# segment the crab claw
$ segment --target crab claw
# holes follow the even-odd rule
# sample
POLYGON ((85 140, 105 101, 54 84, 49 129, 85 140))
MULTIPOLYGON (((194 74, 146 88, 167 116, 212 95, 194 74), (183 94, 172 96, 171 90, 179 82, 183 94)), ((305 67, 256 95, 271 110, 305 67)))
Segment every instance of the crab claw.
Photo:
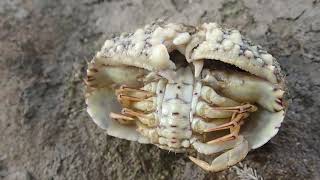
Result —
MULTIPOLYGON (((249 151, 249 148, 248 141, 243 138, 239 136, 240 141, 237 142, 233 148, 223 153, 214 159, 211 164, 208 163, 202 160, 189 156, 189 159, 206 171, 216 172, 221 171, 228 168, 229 167, 234 165, 244 159, 249 151)), ((210 148, 214 148, 212 147, 207 146, 201 145, 204 150, 206 147, 210 148)), ((228 142, 223 142, 226 143, 230 143, 228 142)))

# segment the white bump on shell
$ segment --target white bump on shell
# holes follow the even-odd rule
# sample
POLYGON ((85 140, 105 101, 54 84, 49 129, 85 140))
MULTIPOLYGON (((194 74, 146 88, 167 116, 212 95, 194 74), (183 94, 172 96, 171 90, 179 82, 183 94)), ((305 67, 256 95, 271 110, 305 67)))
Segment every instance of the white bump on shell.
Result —
POLYGON ((252 58, 254 56, 252 52, 252 51, 249 50, 245 50, 244 55, 249 58, 252 58))
POLYGON ((116 51, 119 52, 123 51, 123 45, 119 45, 116 47, 116 51))
POLYGON ((143 29, 139 29, 135 31, 134 35, 136 39, 143 39, 145 35, 144 32, 144 30, 143 29))
POLYGON ((263 64, 263 60, 261 58, 257 58, 256 61, 258 64, 263 64))
POLYGON ((233 50, 232 48, 232 52, 234 56, 238 56, 238 55, 240 51, 240 46, 237 44, 235 44, 233 50))
POLYGON ((186 33, 181 33, 176 36, 173 41, 173 44, 178 45, 186 44, 186 43, 190 41, 191 37, 189 33, 185 32, 186 33))
POLYGON ((272 71, 274 71, 275 67, 271 65, 270 65, 266 67, 272 71))
POLYGON ((165 46, 161 44, 152 48, 151 57, 150 55, 151 62, 154 66, 160 68, 158 69, 163 69, 169 66, 170 61, 169 59, 170 57, 165 46))
POLYGON ((103 49, 109 49, 110 48, 114 45, 114 41, 112 40, 106 40, 102 48, 103 49))
POLYGON ((268 64, 272 64, 273 60, 273 56, 270 54, 262 54, 261 56, 264 61, 268 64))
POLYGON ((208 29, 212 28, 210 29, 218 28, 218 24, 216 23, 205 23, 201 26, 204 28, 208 29))
POLYGON ((254 52, 258 52, 258 50, 257 46, 251 46, 252 51, 254 52))
POLYGON ((233 30, 230 36, 229 37, 231 41, 237 44, 242 44, 242 40, 240 32, 236 30, 233 30))
POLYGON ((144 41, 140 41, 136 43, 134 47, 135 51, 137 51, 137 54, 141 53, 144 47, 145 43, 144 41))
POLYGON ((222 43, 222 45, 225 50, 229 50, 232 49, 232 48, 234 44, 232 41, 226 39, 226 41, 225 39, 222 43))
POLYGON ((216 29, 209 30, 211 29, 209 29, 206 34, 206 39, 212 41, 216 41, 214 42, 219 41, 221 41, 223 37, 223 33, 220 29, 216 28, 216 29))
POLYGON ((190 144, 189 140, 186 140, 182 141, 182 146, 185 147, 189 147, 190 145, 190 144))

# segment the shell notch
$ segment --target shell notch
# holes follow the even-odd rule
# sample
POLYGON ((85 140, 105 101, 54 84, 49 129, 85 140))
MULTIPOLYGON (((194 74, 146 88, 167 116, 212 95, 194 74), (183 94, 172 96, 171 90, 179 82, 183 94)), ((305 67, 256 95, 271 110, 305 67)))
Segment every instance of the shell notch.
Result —
POLYGON ((214 160, 210 163, 190 156, 191 160, 202 168, 208 171, 219 171, 227 168, 244 159, 248 152, 252 149, 258 148, 270 140, 278 131, 285 114, 286 104, 284 98, 285 88, 284 79, 279 65, 274 57, 242 36, 239 31, 231 29, 225 29, 214 23, 206 23, 200 26, 196 27, 173 23, 156 22, 130 33, 124 33, 120 36, 106 41, 101 49, 89 64, 85 81, 87 111, 95 123, 106 131, 108 135, 142 143, 150 143, 169 151, 190 153, 195 151, 202 154, 215 156, 214 160))

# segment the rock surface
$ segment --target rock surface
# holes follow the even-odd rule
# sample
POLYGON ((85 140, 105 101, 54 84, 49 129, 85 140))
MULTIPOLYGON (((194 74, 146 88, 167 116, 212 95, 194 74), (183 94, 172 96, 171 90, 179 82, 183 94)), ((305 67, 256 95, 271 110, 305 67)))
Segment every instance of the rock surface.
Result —
POLYGON ((9 179, 16 173, 29 179, 52 179, 56 180, 69 179, 192 179, 242 179, 250 177, 251 171, 255 171, 259 177, 266 179, 320 179, 320 120, 320 2, 316 0, 270 0, 219 0, 215 1, 205 0, 161 0, 157 1, 141 0, 128 1, 124 0, 56 0, 0 0, 0 99, 0 178, 9 179), (104 40, 124 31, 131 31, 159 17, 169 16, 168 21, 186 23, 195 25, 200 23, 213 21, 227 26, 236 28, 256 43, 266 47, 279 61, 287 75, 291 101, 286 118, 277 136, 264 146, 250 153, 244 162, 236 168, 215 174, 205 172, 190 162, 185 155, 169 153, 151 145, 143 145, 114 138, 108 136, 92 122, 85 111, 82 80, 87 61, 91 59, 96 51, 100 49, 104 40))

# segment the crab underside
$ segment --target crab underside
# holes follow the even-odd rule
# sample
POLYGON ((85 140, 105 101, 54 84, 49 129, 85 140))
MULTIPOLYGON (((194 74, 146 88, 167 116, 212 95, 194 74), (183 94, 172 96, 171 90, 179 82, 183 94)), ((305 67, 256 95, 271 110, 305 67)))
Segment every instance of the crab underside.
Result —
POLYGON ((209 164, 203 160, 190 156, 191 160, 204 169, 210 171, 219 171, 235 164, 245 158, 250 149, 254 149, 263 145, 277 133, 283 119, 285 110, 284 93, 284 80, 280 73, 280 68, 275 59, 268 53, 244 38, 235 30, 224 29, 213 23, 205 24, 199 27, 195 27, 178 24, 164 24, 160 22, 145 26, 144 29, 139 29, 134 33, 126 33, 111 40, 107 40, 102 49, 88 65, 86 84, 87 89, 86 94, 87 111, 94 121, 110 135, 116 137, 142 143, 152 143, 163 149, 176 152, 187 152, 195 151, 202 154, 214 155, 215 159, 209 164))

